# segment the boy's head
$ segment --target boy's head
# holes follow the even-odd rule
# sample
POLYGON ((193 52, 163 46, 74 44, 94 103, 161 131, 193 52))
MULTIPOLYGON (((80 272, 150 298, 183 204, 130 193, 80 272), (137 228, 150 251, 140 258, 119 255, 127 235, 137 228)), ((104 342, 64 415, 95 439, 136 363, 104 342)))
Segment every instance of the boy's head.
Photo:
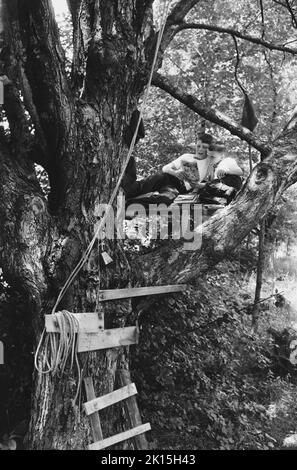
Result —
POLYGON ((224 159, 225 152, 226 148, 223 142, 219 141, 215 141, 217 142, 213 142, 209 147, 208 154, 209 158, 210 156, 215 163, 216 164, 220 162, 220 161, 224 159))
POLYGON ((226 148, 224 142, 220 141, 213 141, 210 145, 209 150, 212 151, 221 152, 225 152, 226 150, 226 148))
POLYGON ((204 144, 208 144, 210 146, 213 142, 213 136, 209 134, 205 133, 206 134, 201 134, 200 133, 199 138, 198 140, 202 142, 204 144))
POLYGON ((196 157, 199 159, 205 159, 208 155, 209 148, 213 141, 213 137, 209 134, 200 134, 196 146, 196 157))

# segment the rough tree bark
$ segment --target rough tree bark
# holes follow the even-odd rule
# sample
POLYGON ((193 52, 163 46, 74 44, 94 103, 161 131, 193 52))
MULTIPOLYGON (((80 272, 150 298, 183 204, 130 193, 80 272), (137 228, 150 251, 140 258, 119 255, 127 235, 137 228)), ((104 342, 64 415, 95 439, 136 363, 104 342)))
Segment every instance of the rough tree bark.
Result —
MULTIPOLYGON (((115 185, 127 152, 123 142, 127 125, 147 82, 157 36, 152 26, 152 0, 127 1, 91 0, 72 0, 68 2, 73 22, 74 56, 71 77, 67 76, 64 65, 64 56, 50 0, 0 0, 5 27, 1 30, 0 75, 6 74, 12 83, 5 88, 5 111, 10 127, 10 138, 2 137, 0 141, 0 227, 1 265, 6 279, 16 288, 23 291, 30 306, 37 344, 43 327, 43 316, 51 311, 60 289, 87 247, 93 235, 96 209, 100 203, 106 203, 115 185), (48 202, 43 194, 35 174, 34 163, 42 165, 50 175, 51 193, 48 202)), ((202 249, 196 252, 184 251, 178 243, 169 243, 168 248, 135 262, 139 267, 130 266, 119 241, 110 242, 108 249, 115 263, 107 269, 99 266, 99 252, 94 248, 88 262, 68 290, 58 308, 75 312, 96 311, 98 288, 117 288, 137 284, 135 279, 141 271, 149 284, 192 281, 224 257, 232 255, 232 251, 267 212, 285 188, 296 179, 296 132, 297 116, 274 143, 274 148, 267 160, 256 167, 235 203, 204 224, 202 249)), ((90 430, 87 421, 72 404, 76 382, 75 372, 60 378, 35 374, 34 381, 31 422, 28 442, 31 449, 82 449, 89 442, 90 430)), ((96 394, 101 395, 113 390, 116 367, 128 368, 128 348, 120 348, 96 353, 82 354, 80 358, 85 375, 92 374, 95 378, 96 394)), ((249 132, 220 114, 201 108, 200 103, 186 95, 187 104, 204 117, 222 125, 268 155, 270 151, 249 132)), ((180 23, 199 0, 180 0, 169 15, 159 60, 161 66, 162 54, 177 31, 180 23)), ((123 326, 134 322, 130 302, 104 304, 106 327, 123 326)), ((107 432, 114 433, 116 415, 112 413, 106 423, 107 432)), ((185 98, 166 82, 166 89, 182 102, 185 98)), ((156 74, 155 84, 165 89, 164 83, 156 74)), ((39 363, 46 364, 44 350, 39 363)))
POLYGON ((252 323, 254 331, 256 331, 258 326, 259 314, 260 306, 259 302, 261 297, 261 293, 263 277, 264 266, 265 260, 265 235, 266 221, 267 220, 263 219, 260 224, 259 240, 258 249, 258 257, 256 277, 256 287, 255 292, 254 303, 252 311, 252 323))
MULTIPOLYGON (((37 342, 42 331, 43 315, 50 312, 59 291, 91 240, 96 221, 95 208, 102 202, 107 202, 127 152, 122 142, 125 129, 147 79, 144 45, 145 38, 150 32, 150 2, 129 3, 122 1, 116 6, 107 1, 71 2, 71 11, 74 18, 77 8, 85 11, 74 23, 74 34, 77 39, 81 30, 89 34, 87 56, 83 41, 75 41, 72 81, 66 76, 63 51, 60 44, 52 6, 48 0, 26 1, 1 2, 6 16, 5 45, 1 52, 1 68, 11 79, 12 85, 5 89, 5 111, 10 123, 11 135, 10 142, 1 142, 1 198, 0 209, 3 228, 1 232, 2 266, 7 280, 16 287, 22 287, 30 301, 37 342), (33 162, 42 164, 49 174, 51 189, 49 201, 50 213, 34 172, 33 162), (19 127, 22 122, 27 141, 20 153, 13 148, 14 142, 20 142, 13 135, 14 128, 13 115, 19 127), (25 105, 36 131, 34 137, 27 129, 31 123, 25 118, 25 105), (20 99, 18 88, 24 97, 24 106, 20 99), (81 69, 84 65, 84 77, 81 81, 81 69)), ((72 407, 71 401, 74 396, 76 377, 71 374, 62 380, 46 375, 35 375, 32 414, 29 442, 32 449, 80 449, 88 444, 89 426, 84 418, 79 423, 76 409, 72 407)), ((77 280, 71 287, 59 307, 74 311, 95 311, 98 287, 125 287, 130 283, 131 270, 119 244, 115 243, 109 247, 114 261, 113 266, 107 270, 99 269, 99 252, 96 248, 77 280)), ((81 356, 86 376, 91 373, 95 379, 97 395, 101 395, 113 389, 115 370, 117 366, 127 367, 127 349, 123 348, 81 356)), ((122 326, 129 320, 130 302, 113 303, 112 307, 104 307, 106 327, 122 326)), ((109 422, 107 427, 111 430, 113 423, 109 422)), ((44 354, 39 361, 44 364, 44 354)))

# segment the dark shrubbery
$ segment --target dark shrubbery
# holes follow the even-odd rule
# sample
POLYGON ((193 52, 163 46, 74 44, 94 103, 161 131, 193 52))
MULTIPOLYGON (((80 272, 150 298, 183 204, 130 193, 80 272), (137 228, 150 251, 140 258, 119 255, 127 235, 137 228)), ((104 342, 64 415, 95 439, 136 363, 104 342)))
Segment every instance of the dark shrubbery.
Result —
MULTIPOLYGON (((134 351, 132 365, 135 380, 140 391, 140 406, 145 415, 145 419, 152 423, 153 447, 169 449, 268 449, 279 446, 284 433, 279 433, 279 428, 289 428, 293 418, 284 426, 282 414, 272 419, 269 411, 273 400, 272 393, 281 380, 272 373, 271 338, 262 332, 257 335, 251 333, 251 322, 245 308, 251 299, 243 290, 243 279, 234 263, 225 263, 185 294, 164 298, 151 310, 140 316, 141 331, 140 344, 134 351)), ((289 378, 282 380, 283 393, 288 393, 287 399, 293 403, 292 385, 289 378)), ((295 404, 295 420, 297 408, 295 404)))
POLYGON ((0 281, 0 339, 4 344, 4 358, 5 364, 0 367, 0 441, 2 436, 11 432, 17 424, 28 417, 30 413, 31 385, 33 366, 33 337, 30 325, 30 313, 26 307, 22 295, 18 293, 7 285, 1 276, 0 281))

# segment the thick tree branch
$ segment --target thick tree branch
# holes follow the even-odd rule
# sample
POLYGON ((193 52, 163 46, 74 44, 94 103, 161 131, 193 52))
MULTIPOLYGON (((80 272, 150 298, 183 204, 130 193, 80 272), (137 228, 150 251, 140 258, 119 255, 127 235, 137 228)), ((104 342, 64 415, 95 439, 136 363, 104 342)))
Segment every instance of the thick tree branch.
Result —
POLYGON ((193 7, 197 5, 200 1, 201 0, 180 0, 174 7, 168 17, 167 25, 172 24, 179 24, 185 17, 193 7))
MULTIPOLYGON (((166 49, 178 31, 179 24, 183 21, 185 17, 190 11, 190 10, 200 2, 200 0, 180 0, 174 7, 168 16, 164 30, 163 36, 161 42, 159 55, 157 63, 158 68, 160 68, 162 63, 163 55, 166 49)), ((146 55, 148 58, 148 62, 151 63, 153 58, 155 48, 159 32, 157 31, 155 34, 151 35, 146 45, 146 55)))
MULTIPOLYGON (((289 13, 291 18, 292 26, 295 28, 297 28, 297 22, 296 13, 293 8, 294 7, 290 4, 289 0, 284 0, 284 2, 283 2, 279 0, 273 0, 273 2, 285 8, 289 13)), ((296 6, 295 7, 296 9, 296 6)))
POLYGON ((79 15, 79 11, 81 7, 83 0, 67 0, 68 9, 69 9, 72 18, 72 22, 75 23, 79 15))
POLYGON ((64 52, 60 43, 58 29, 56 24, 52 5, 49 0, 13 0, 13 2, 7 2, 11 18, 16 21, 16 14, 19 22, 22 35, 21 40, 26 53, 26 60, 24 64, 24 72, 30 86, 33 100, 39 119, 40 124, 46 140, 49 152, 49 158, 55 158, 61 149, 61 142, 68 134, 70 123, 70 95, 66 76, 64 52))
POLYGON ((232 134, 249 143, 264 156, 268 155, 272 149, 269 146, 264 144, 255 137, 253 133, 246 128, 237 124, 231 119, 222 113, 210 108, 193 96, 184 92, 166 77, 164 77, 158 73, 154 73, 152 84, 162 89, 179 101, 187 106, 202 117, 228 130, 232 134))
POLYGON ((41 126, 38 114, 33 100, 32 91, 26 75, 24 69, 22 58, 24 54, 18 17, 17 0, 11 0, 9 1, 1 0, 0 5, 1 9, 0 13, 2 29, 2 33, 0 39, 0 47, 2 50, 0 56, 0 66, 1 72, 7 76, 5 94, 4 107, 9 122, 12 140, 15 152, 21 156, 25 155, 28 150, 28 142, 32 143, 33 138, 29 124, 29 120, 24 110, 27 110, 33 124, 35 129, 35 140, 39 142, 38 160, 35 162, 45 165, 46 147, 46 141, 41 126), (21 90, 22 100, 20 98, 19 90, 21 90))
POLYGON ((71 14, 73 26, 73 51, 72 74, 72 81, 75 89, 81 92, 83 87, 85 78, 88 47, 91 36, 91 21, 89 13, 89 8, 86 1, 82 0, 67 0, 68 6, 71 14))
POLYGON ((201 0, 182 0, 177 3, 168 17, 167 22, 165 27, 162 41, 160 49, 163 53, 177 32, 178 32, 180 23, 184 20, 185 17, 193 7, 197 5, 201 0))
POLYGON ((18 36, 19 32, 15 23, 10 23, 8 13, 5 2, 2 1, 0 11, 3 32, 2 33, 2 39, 3 47, 0 47, 0 75, 3 75, 1 79, 5 90, 4 95, 5 97, 3 106, 9 124, 10 132, 10 139, 14 156, 18 158, 26 156, 29 145, 33 141, 29 126, 29 121, 26 115, 25 108, 20 96, 17 86, 19 82, 19 71, 18 54, 13 46, 14 42, 13 39, 18 36))
POLYGON ((29 157, 43 166, 47 170, 51 184, 51 191, 50 198, 56 208, 62 199, 62 191, 66 188, 65 175, 65 169, 69 156, 70 142, 73 125, 74 106, 68 83, 65 65, 65 57, 60 41, 58 29, 55 19, 53 7, 50 0, 4 0, 13 35, 6 45, 12 44, 14 57, 13 64, 17 71, 14 85, 22 91, 25 106, 31 117, 35 127, 35 142, 30 146, 29 157))
POLYGON ((143 1, 133 3, 120 0, 117 2, 111 2, 108 0, 86 0, 88 14, 91 19, 90 24, 90 31, 85 84, 85 96, 88 101, 99 104, 102 100, 106 100, 112 81, 119 82, 119 74, 124 72, 127 67, 132 69, 135 65, 134 61, 139 62, 137 38, 139 31, 143 26, 143 18, 138 17, 139 13, 138 8, 140 8, 144 15, 147 2, 143 1), (127 51, 127 44, 129 44, 129 48, 127 51), (136 25, 132 23, 135 21, 136 25))
POLYGON ((2 227, 0 237, 0 263, 6 278, 11 285, 23 291, 37 312, 40 308, 42 295, 46 289, 45 275, 43 265, 43 261, 47 244, 46 242, 48 235, 48 216, 46 204, 35 175, 33 167, 25 161, 21 162, 11 158, 8 148, 0 143, 0 216, 2 227))
MULTIPOLYGON (((288 148, 281 146, 275 148, 273 154, 264 161, 256 166, 245 185, 233 203, 220 211, 202 225, 202 244, 201 248, 195 251, 185 251, 182 242, 170 242, 167 247, 142 258, 140 262, 145 264, 144 270, 149 285, 169 283, 179 283, 192 282, 223 259, 233 257, 236 248, 274 205, 287 186, 287 182, 297 173, 297 154, 288 152, 288 148)), ((197 230, 201 230, 200 226, 197 230)))
POLYGON ((289 48, 285 46, 274 44, 259 38, 249 35, 244 34, 231 28, 224 28, 219 26, 213 25, 209 25, 202 23, 183 23, 178 26, 175 30, 175 35, 179 32, 187 29, 191 29, 206 30, 230 35, 250 42, 256 44, 260 45, 270 50, 275 50, 295 55, 297 54, 297 50, 289 48))

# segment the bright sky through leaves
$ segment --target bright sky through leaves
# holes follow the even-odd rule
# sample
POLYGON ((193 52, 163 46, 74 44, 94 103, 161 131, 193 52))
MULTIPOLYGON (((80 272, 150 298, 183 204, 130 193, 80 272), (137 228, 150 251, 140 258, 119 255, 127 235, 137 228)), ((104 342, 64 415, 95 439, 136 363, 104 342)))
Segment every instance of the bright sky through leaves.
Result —
POLYGON ((68 9, 66 0, 52 0, 52 1, 55 11, 57 15, 60 15, 64 13, 67 13, 68 9))

